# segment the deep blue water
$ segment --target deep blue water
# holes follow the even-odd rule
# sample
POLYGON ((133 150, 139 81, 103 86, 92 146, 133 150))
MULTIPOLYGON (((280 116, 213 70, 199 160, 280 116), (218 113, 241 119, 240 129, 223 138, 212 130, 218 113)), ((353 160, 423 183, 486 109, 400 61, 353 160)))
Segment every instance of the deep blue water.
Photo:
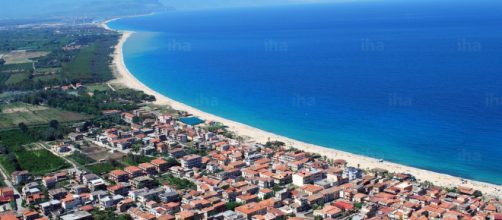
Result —
POLYGON ((302 141, 468 178, 502 184, 502 1, 398 1, 381 1, 199 11, 177 11, 151 16, 122 19, 109 24, 112 28, 138 31, 124 46, 126 64, 136 77, 152 88, 172 98, 211 113, 302 141))

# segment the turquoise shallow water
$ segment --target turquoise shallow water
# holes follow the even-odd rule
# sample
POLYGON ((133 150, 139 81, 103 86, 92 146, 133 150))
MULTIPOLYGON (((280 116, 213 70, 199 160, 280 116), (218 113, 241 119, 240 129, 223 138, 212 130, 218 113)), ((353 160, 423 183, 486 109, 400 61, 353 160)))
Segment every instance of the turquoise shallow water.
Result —
POLYGON ((467 178, 502 184, 502 13, 502 3, 494 1, 377 1, 365 2, 199 11, 176 11, 152 16, 122 19, 109 24, 112 28, 138 31, 124 45, 125 64, 136 77, 150 87, 174 99, 208 112, 282 135, 307 142, 467 178))

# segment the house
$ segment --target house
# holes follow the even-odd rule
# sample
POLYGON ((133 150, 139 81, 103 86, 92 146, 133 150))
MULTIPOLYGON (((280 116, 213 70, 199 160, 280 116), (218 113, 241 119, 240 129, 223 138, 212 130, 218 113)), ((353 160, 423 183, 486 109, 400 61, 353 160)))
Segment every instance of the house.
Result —
POLYGON ((63 220, 92 220, 92 214, 86 211, 78 211, 65 215, 61 216, 60 219, 63 220))
POLYGON ((73 141, 79 141, 83 140, 84 136, 83 134, 79 133, 70 133, 69 135, 68 133, 68 138, 73 141))
POLYGON ((151 178, 147 176, 141 176, 130 180, 131 185, 137 189, 145 188, 152 188, 154 185, 155 187, 155 181, 151 178))
POLYGON ((185 155, 186 155, 185 151, 181 148, 176 148, 171 150, 170 149, 169 154, 170 156, 175 158, 179 158, 184 156, 185 155))
POLYGON ((142 163, 137 166, 145 173, 149 175, 155 175, 157 171, 156 167, 153 164, 149 163, 142 163))
POLYGON ((259 203, 253 202, 235 208, 235 212, 244 216, 245 216, 246 219, 250 220, 252 216, 257 215, 263 215, 267 213, 267 207, 265 206, 260 205, 259 203))
POLYGON ((342 174, 342 178, 346 178, 350 181, 355 180, 353 179, 361 178, 362 176, 362 170, 358 169, 354 167, 346 167, 343 172, 342 174))
POLYGON ((57 177, 55 176, 45 176, 44 178, 43 176, 42 183, 45 187, 49 189, 55 187, 57 182, 57 177))
POLYGON ((190 154, 192 155, 187 155, 181 158, 180 161, 182 167, 188 169, 190 169, 194 167, 200 167, 202 164, 202 157, 198 155, 194 154, 190 154))
POLYGON ((297 172, 292 175, 293 184, 297 186, 302 186, 305 184, 311 184, 324 178, 324 172, 317 170, 314 169, 310 170, 302 170, 297 172))
POLYGON ((88 183, 88 185, 89 189, 92 191, 102 190, 106 190, 106 185, 104 180, 100 178, 92 180, 88 183))
POLYGON ((14 185, 18 185, 26 182, 29 178, 29 176, 30 176, 28 171, 22 170, 24 171, 16 171, 12 172, 11 176, 12 182, 14 185))
POLYGON ((138 167, 134 166, 129 166, 124 169, 124 170, 128 175, 130 179, 137 178, 135 177, 143 176, 144 174, 142 170, 138 167))
POLYGON ((117 203, 117 210, 121 212, 124 212, 135 205, 134 200, 130 198, 127 198, 117 203))
POLYGON ((124 199, 125 198, 121 195, 114 195, 112 196, 108 196, 100 199, 99 201, 99 205, 104 208, 109 208, 113 207, 119 203, 120 201, 124 199))
POLYGON ((153 220, 157 217, 156 216, 148 212, 142 211, 141 209, 137 208, 130 208, 127 212, 133 219, 138 220, 153 220))
POLYGON ((162 159, 158 158, 156 159, 155 159, 150 162, 155 168, 158 173, 163 173, 167 171, 169 167, 169 166, 168 162, 162 159))
POLYGON ((9 187, 2 187, 4 188, 0 188, 0 203, 4 203, 13 201, 15 200, 15 196, 14 189, 9 187))
POLYGON ((130 124, 132 124, 134 120, 135 116, 135 115, 132 114, 127 112, 123 112, 125 113, 122 113, 121 118, 126 122, 130 124))
POLYGON ((178 213, 176 213, 175 218, 177 220, 200 220, 204 219, 204 217, 203 213, 198 212, 194 211, 185 210, 178 213))
POLYGON ((335 219, 341 216, 343 212, 341 209, 335 206, 331 205, 327 205, 322 208, 323 209, 318 210, 314 210, 314 216, 319 216, 324 219, 326 219, 330 218, 335 219))
POLYGON ((40 216, 38 212, 31 210, 25 210, 23 213, 23 219, 26 220, 34 220, 39 218, 40 216))
POLYGON ((109 173, 108 178, 109 179, 112 181, 117 183, 122 182, 127 182, 129 177, 129 174, 124 171, 120 170, 114 170, 109 173))
POLYGON ((42 203, 39 204, 40 208, 44 215, 46 215, 51 212, 54 211, 58 210, 62 208, 61 206, 61 202, 58 200, 52 200, 42 203))
POLYGON ((77 206, 81 204, 81 201, 80 196, 71 194, 67 194, 66 197, 61 200, 62 207, 67 210, 70 210, 77 207, 77 206))
POLYGON ((63 198, 65 198, 68 193, 69 192, 65 189, 63 188, 59 188, 57 189, 53 189, 48 191, 48 196, 49 194, 50 199, 55 200, 59 200, 63 198))

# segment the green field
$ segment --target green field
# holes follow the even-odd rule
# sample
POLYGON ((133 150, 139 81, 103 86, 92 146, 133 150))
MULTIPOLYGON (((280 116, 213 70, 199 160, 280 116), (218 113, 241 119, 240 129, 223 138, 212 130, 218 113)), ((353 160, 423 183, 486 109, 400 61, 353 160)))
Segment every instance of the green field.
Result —
POLYGON ((92 84, 86 85, 87 91, 93 92, 97 90, 98 91, 105 91, 110 90, 110 87, 105 83, 94 83, 96 84, 92 84))
POLYGON ((119 164, 114 163, 109 161, 101 163, 97 163, 92 165, 85 166, 88 170, 95 174, 99 175, 108 173, 111 171, 118 169, 122 169, 124 167, 119 164))
POLYGON ((17 168, 21 170, 26 170, 35 175, 43 175, 62 169, 69 168, 72 166, 59 157, 44 149, 39 149, 35 150, 24 150, 14 153, 17 164, 12 162, 8 157, 8 155, 0 155, 0 163, 2 166, 9 174, 16 170, 16 166, 20 166, 17 168))
POLYGON ((146 156, 136 155, 129 154, 120 160, 123 164, 131 166, 136 166, 140 164, 141 163, 145 163, 149 162, 154 159, 151 157, 146 156))
POLYGON ((38 150, 25 151, 16 153, 17 159, 19 162, 20 166, 23 170, 27 170, 31 173, 35 175, 42 175, 62 169, 72 167, 66 161, 48 151, 44 149, 38 150))
POLYGON ((51 120, 57 120, 60 122, 76 121, 83 120, 91 118, 91 116, 79 113, 71 112, 49 107, 42 106, 38 106, 22 103, 14 103, 4 106, 2 106, 0 110, 0 128, 6 128, 15 127, 22 122, 28 125, 43 124, 47 123, 51 120))
POLYGON ((17 74, 12 74, 5 83, 8 85, 11 85, 19 83, 27 79, 29 79, 28 78, 30 74, 28 73, 15 73, 17 74))
POLYGON ((97 161, 88 156, 78 151, 76 151, 71 155, 69 157, 70 159, 81 165, 84 165, 96 162, 97 161))

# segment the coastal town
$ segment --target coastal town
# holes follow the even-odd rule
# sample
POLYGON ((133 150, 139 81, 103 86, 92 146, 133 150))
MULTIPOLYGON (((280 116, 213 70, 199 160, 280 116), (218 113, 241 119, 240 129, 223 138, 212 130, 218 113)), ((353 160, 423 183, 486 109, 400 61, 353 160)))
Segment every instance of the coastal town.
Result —
MULTIPOLYGON (((86 17, 74 19, 19 24, 10 20, 0 23, 0 220, 88 220, 128 219, 143 220, 284 220, 323 219, 420 220, 435 219, 458 220, 502 220, 502 185, 459 177, 298 141, 208 113, 172 99, 144 85, 126 68, 122 46, 135 32, 114 30, 106 26, 110 18, 130 16, 135 13, 125 12, 119 16, 106 14, 98 19, 86 17)), ((152 10, 148 8, 140 11, 149 14, 152 10)), ((161 7, 153 3, 147 7, 161 7)))
POLYGON ((95 219, 100 213, 110 219, 137 219, 141 220, 164 219, 188 220, 193 219, 249 220, 300 219, 502 219, 502 202, 495 195, 484 195, 478 190, 460 185, 453 188, 444 188, 415 180, 413 175, 406 173, 393 173, 383 169, 362 169, 348 165, 344 158, 332 159, 298 150, 281 142, 254 143, 230 133, 221 123, 201 120, 184 112, 171 111, 167 113, 160 108, 145 105, 132 111, 106 110, 101 113, 106 117, 120 117, 120 123, 110 125, 105 128, 79 123, 72 125, 72 130, 61 140, 39 143, 42 147, 71 164, 68 168, 38 175, 22 170, 13 172, 4 180, 8 185, 0 189, 1 214, 0 219, 95 219), (120 162, 125 158, 133 158, 129 164, 120 162), (96 159, 104 157, 115 158, 115 162, 105 159, 96 159))

